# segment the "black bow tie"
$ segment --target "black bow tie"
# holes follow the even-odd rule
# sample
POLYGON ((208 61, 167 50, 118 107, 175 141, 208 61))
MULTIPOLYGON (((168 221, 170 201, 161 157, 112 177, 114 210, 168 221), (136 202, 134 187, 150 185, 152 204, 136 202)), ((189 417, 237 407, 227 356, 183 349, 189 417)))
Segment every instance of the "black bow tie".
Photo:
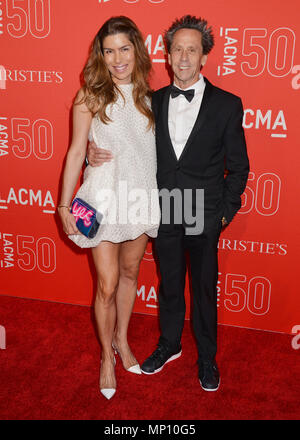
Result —
POLYGON ((190 102, 191 102, 194 96, 195 90, 193 89, 186 90, 182 90, 173 85, 171 87, 171 97, 174 98, 178 96, 180 94, 184 95, 186 99, 190 102))

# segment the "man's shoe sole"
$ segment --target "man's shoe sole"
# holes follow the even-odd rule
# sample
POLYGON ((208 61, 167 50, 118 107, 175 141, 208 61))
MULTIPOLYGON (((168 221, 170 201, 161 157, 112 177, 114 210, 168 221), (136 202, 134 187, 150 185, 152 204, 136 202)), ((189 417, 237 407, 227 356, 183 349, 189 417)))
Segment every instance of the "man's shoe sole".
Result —
POLYGON ((152 372, 146 372, 141 368, 142 373, 148 375, 156 374, 156 373, 160 372, 167 363, 177 359, 181 356, 182 352, 182 349, 180 352, 170 357, 161 367, 157 369, 152 372))
POLYGON ((217 391, 220 385, 220 381, 221 381, 220 379, 217 387, 218 388, 212 388, 214 389, 208 388, 203 387, 203 386, 200 379, 199 378, 199 382, 203 390, 211 392, 217 391))

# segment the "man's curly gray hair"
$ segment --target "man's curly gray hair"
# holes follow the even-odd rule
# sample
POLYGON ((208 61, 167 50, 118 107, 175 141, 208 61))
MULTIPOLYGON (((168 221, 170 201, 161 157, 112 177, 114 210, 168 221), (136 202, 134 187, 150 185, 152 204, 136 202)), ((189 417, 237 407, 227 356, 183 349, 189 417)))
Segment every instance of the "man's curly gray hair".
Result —
POLYGON ((170 51, 173 39, 176 32, 181 29, 193 29, 198 30, 202 34, 202 38, 203 54, 206 55, 210 52, 214 45, 214 37, 212 32, 212 28, 207 26, 207 21, 199 17, 199 18, 190 15, 187 15, 175 20, 172 24, 168 30, 166 30, 164 35, 167 47, 167 50, 170 54, 170 51))

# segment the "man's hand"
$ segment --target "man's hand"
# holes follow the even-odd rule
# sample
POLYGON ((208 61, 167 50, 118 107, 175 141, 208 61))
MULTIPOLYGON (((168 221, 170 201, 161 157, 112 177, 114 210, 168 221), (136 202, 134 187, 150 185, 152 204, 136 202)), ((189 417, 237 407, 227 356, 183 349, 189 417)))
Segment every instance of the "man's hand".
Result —
POLYGON ((87 153, 87 157, 89 164, 93 167, 101 166, 103 163, 111 161, 113 157, 112 153, 108 150, 100 148, 98 148, 94 142, 95 141, 91 141, 88 145, 87 153))
POLYGON ((228 223, 225 217, 222 217, 222 227, 225 227, 228 223))

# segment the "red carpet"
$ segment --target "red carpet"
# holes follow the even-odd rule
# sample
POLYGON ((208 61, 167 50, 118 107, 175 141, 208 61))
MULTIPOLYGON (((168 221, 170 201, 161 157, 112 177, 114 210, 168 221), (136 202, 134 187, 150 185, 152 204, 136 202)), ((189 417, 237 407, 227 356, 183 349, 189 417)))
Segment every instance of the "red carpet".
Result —
MULTIPOLYGON (((104 399, 98 390, 100 349, 94 332, 92 308, 0 296, 0 325, 5 327, 7 340, 6 349, 0 350, 1 364, 1 386, 0 419, 5 420, 167 420, 200 420, 209 419, 252 420, 275 419, 286 420, 299 419, 300 414, 299 401, 299 352, 291 348, 291 336, 219 325, 219 351, 217 359, 221 375, 221 386, 217 392, 209 393, 202 390, 197 379, 196 356, 195 344, 190 332, 190 322, 186 321, 182 342, 183 354, 180 359, 167 365, 161 373, 153 376, 138 376, 125 372, 118 358, 116 370, 118 385, 117 393, 110 402, 104 399)), ((155 347, 158 336, 157 317, 134 314, 131 321, 129 336, 132 348, 138 360, 142 362, 155 347)))

